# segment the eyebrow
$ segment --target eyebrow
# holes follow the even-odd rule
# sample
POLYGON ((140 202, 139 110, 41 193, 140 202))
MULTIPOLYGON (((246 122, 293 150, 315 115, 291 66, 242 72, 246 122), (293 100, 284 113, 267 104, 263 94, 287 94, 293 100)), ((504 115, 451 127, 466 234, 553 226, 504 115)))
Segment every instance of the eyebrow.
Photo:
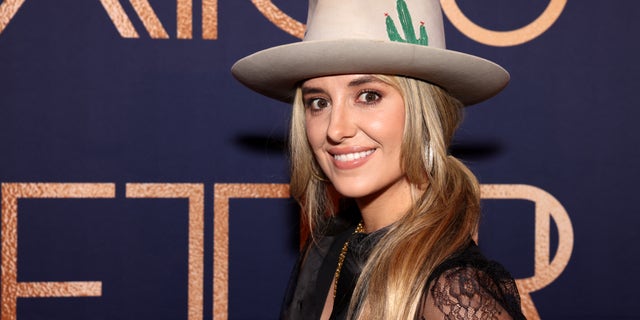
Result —
POLYGON ((349 82, 348 86, 351 87, 356 87, 365 84, 375 82, 381 83, 382 81, 376 77, 371 75, 364 75, 362 76, 357 78, 349 82))
POLYGON ((325 90, 315 87, 307 87, 303 86, 301 89, 303 95, 312 94, 318 94, 325 93, 325 90))
MULTIPOLYGON (((383 81, 374 76, 370 75, 364 75, 355 79, 354 79, 347 84, 348 87, 357 87, 369 83, 377 82, 378 83, 384 83, 383 81)), ((303 94, 314 94, 325 93, 325 90, 317 87, 307 87, 303 85, 301 89, 303 94)))

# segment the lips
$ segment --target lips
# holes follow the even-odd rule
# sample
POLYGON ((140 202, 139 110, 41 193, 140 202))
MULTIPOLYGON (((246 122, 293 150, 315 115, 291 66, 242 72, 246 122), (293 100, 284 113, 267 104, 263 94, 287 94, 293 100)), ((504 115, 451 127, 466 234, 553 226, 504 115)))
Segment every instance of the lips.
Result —
POLYGON ((366 148, 359 147, 355 148, 349 148, 333 149, 328 151, 331 156, 333 161, 334 166, 340 169, 352 169, 360 166, 365 163, 376 150, 375 148, 366 148))
POLYGON ((365 151, 352 153, 342 154, 337 154, 333 155, 333 158, 337 161, 343 162, 352 161, 367 157, 375 151, 375 149, 365 151))

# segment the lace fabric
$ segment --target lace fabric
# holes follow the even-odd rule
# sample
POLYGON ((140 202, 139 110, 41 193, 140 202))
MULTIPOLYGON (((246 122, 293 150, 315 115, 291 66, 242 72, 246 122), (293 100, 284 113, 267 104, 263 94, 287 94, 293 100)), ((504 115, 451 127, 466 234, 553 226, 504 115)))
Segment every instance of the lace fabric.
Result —
POLYGON ((525 319, 520 308, 520 300, 517 288, 512 277, 500 264, 486 259, 480 252, 476 244, 472 243, 458 254, 442 263, 432 274, 427 287, 428 289, 423 306, 423 320, 432 318, 458 320, 505 319, 525 319))

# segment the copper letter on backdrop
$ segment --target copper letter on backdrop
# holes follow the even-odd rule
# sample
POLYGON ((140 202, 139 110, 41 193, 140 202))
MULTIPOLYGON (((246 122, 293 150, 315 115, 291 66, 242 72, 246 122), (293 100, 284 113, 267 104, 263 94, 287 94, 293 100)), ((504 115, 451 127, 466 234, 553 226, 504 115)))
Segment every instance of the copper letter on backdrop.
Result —
POLYGON ((177 39, 192 39, 192 20, 193 22, 192 13, 192 0, 177 0, 177 39))
POLYGON ((188 320, 203 320, 203 310, 204 238, 204 188, 203 184, 153 183, 144 184, 140 183, 128 183, 126 186, 126 198, 185 198, 189 199, 188 248, 188 320))
POLYGON ((544 33, 560 16, 566 4, 567 0, 551 0, 543 13, 535 20, 529 24, 519 29, 508 31, 494 31, 486 29, 476 24, 467 18, 457 5, 455 0, 441 0, 442 8, 453 25, 464 34, 474 40, 487 45, 498 46, 512 46, 519 45, 532 40, 544 33))
POLYGON ((23 4, 25 0, 4 0, 0 5, 0 34, 8 24, 17 12, 18 10, 23 4))
MULTIPOLYGON (((147 30, 151 38, 158 39, 167 39, 169 36, 148 1, 149 0, 130 0, 131 4, 147 30)), ((118 0, 100 0, 103 6, 122 37, 127 38, 140 38, 129 18, 118 0)), ((177 39, 193 39, 193 0, 177 0, 176 13, 177 39)), ((202 33, 203 39, 217 39, 217 0, 202 0, 202 33)))
POLYGON ((89 184, 71 183, 2 183, 1 189, 2 205, 2 230, 1 295, 2 307, 1 316, 2 320, 15 320, 17 316, 16 312, 17 298, 67 297, 102 296, 102 282, 17 282, 18 264, 18 199, 23 198, 115 198, 115 185, 94 183, 89 184))
POLYGON ((218 38, 218 19, 217 4, 217 0, 202 0, 202 33, 203 39, 213 40, 218 38))
MULTIPOLYGON (((537 19, 526 26, 516 30, 506 31, 494 31, 483 28, 479 26, 467 18, 462 12, 454 0, 441 0, 442 9, 454 26, 461 32, 474 40, 484 44, 495 46, 515 46, 532 40, 544 33, 558 18, 561 14, 566 4, 567 0, 550 0, 549 4, 545 10, 537 19)), ((305 25, 292 18, 275 6, 271 0, 252 0, 253 3, 266 18, 281 29, 294 36, 302 38, 304 34, 305 25)))
POLYGON ((304 36, 305 26, 303 23, 299 22, 283 12, 269 0, 252 0, 252 2, 256 7, 268 20, 281 29, 294 36, 298 38, 302 38, 304 36))
POLYGON ((539 319, 540 317, 531 298, 530 293, 541 289, 553 282, 562 272, 568 264, 573 248, 574 239, 573 230, 570 219, 565 209, 555 197, 540 188, 528 185, 496 185, 486 184, 481 186, 481 195, 483 199, 520 199, 535 202, 535 230, 534 273, 533 277, 515 280, 521 295, 523 310, 527 319, 539 319), (554 258, 550 259, 550 219, 553 219, 558 229, 558 248, 554 258))
MULTIPOLYGON (((131 4, 151 37, 155 39, 165 39, 170 38, 151 6, 147 0, 130 0, 131 4)), ((126 13, 118 0, 100 0, 101 3, 122 37, 129 38, 137 38, 139 37, 126 13)))
POLYGON ((229 245, 229 199, 234 198, 289 198, 289 184, 214 184, 214 275, 213 312, 215 320, 226 320, 228 317, 228 267, 229 245))

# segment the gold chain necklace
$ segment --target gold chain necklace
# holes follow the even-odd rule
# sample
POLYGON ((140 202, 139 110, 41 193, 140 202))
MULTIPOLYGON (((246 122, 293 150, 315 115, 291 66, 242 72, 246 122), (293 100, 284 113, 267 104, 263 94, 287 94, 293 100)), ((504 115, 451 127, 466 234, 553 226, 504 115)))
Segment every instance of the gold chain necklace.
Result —
MULTIPOLYGON (((334 286, 333 297, 335 300, 335 298, 337 294, 337 290, 338 282, 343 264, 348 250, 349 243, 349 239, 347 239, 347 240, 344 244, 339 255, 339 258, 336 270, 334 276, 334 286)), ((354 234, 360 233, 364 233, 364 225, 363 221, 360 221, 353 233, 354 234)))

